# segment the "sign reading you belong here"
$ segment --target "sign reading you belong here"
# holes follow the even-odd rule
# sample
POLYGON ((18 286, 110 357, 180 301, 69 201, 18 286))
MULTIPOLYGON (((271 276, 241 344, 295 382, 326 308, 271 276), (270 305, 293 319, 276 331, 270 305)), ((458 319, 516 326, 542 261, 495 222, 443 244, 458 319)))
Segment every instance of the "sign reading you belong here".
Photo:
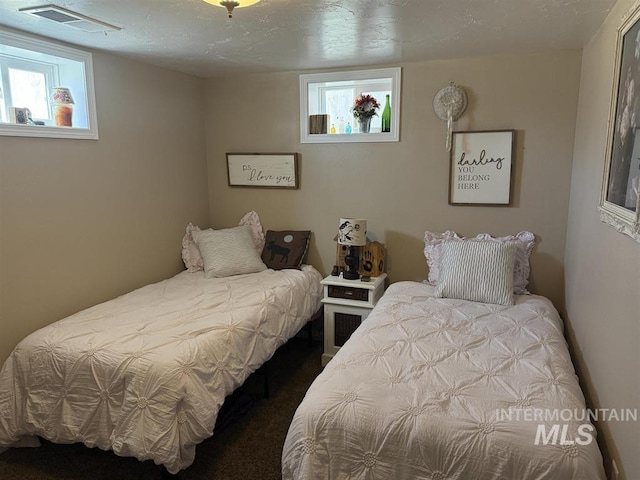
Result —
POLYGON ((510 192, 512 161, 513 131, 499 131, 497 132, 455 132, 452 147, 450 181, 450 204, 456 204, 508 205, 510 201, 510 192))

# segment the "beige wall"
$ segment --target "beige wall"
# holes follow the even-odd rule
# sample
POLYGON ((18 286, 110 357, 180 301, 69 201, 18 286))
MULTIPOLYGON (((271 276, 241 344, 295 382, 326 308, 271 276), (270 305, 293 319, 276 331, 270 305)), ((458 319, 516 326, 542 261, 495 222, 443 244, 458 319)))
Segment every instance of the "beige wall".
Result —
MULTIPOLYGON (((576 133, 566 252, 566 288, 567 328, 572 345, 576 345, 574 359, 585 381, 583 386, 597 408, 640 408, 640 244, 600 222, 597 208, 599 201, 607 136, 607 125, 613 78, 617 29, 633 4, 634 0, 619 0, 596 36, 584 49, 576 133)), ((627 479, 640 479, 640 422, 601 422, 599 428, 611 453, 627 479)))
POLYGON ((160 69, 101 53, 93 53, 100 140, 82 140, 0 137, 0 362, 4 361, 19 340, 36 329, 71 313, 126 292, 136 287, 173 275, 181 269, 180 244, 187 221, 207 222, 208 216, 205 150, 202 105, 202 81, 197 78, 160 69))
POLYGON ((533 256, 532 289, 551 298, 560 307, 563 302, 563 262, 580 65, 580 51, 565 51, 542 55, 496 56, 458 60, 402 64, 401 142, 383 144, 300 144, 298 72, 225 78, 208 80, 206 105, 211 224, 215 226, 231 226, 247 210, 256 209, 266 229, 305 228, 314 231, 309 260, 326 275, 335 261, 334 237, 340 216, 367 217, 370 239, 385 242, 388 252, 388 271, 391 281, 425 279, 428 272, 422 251, 424 230, 454 229, 465 236, 487 231, 498 236, 531 229, 540 241, 533 256), (451 80, 466 87, 469 94, 469 110, 456 126, 457 130, 517 129, 514 206, 508 208, 448 206, 448 154, 445 149, 445 123, 438 119, 431 108, 434 94, 451 80), (301 154, 301 183, 299 191, 227 187, 225 152, 297 152, 301 154))

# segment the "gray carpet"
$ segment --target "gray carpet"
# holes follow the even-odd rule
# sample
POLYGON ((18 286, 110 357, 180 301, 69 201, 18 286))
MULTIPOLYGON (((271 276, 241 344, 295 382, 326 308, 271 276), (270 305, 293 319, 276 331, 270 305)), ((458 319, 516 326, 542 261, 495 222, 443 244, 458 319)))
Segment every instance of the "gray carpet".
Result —
MULTIPOLYGON (((267 399, 263 398, 264 376, 257 374, 252 375, 232 401, 225 402, 225 421, 211 438, 198 445, 195 461, 190 467, 179 474, 179 479, 246 480, 251 479, 270 480, 280 479, 280 463, 282 448, 289 424, 309 385, 320 372, 321 345, 316 341, 314 347, 310 347, 305 339, 296 337, 278 351, 268 364, 268 372, 271 397, 267 399)), ((11 449, 0 455, 0 480, 73 480, 160 479, 164 470, 150 461, 140 462, 131 458, 118 457, 114 453, 88 448, 80 444, 61 445, 44 442, 40 448, 11 449)))

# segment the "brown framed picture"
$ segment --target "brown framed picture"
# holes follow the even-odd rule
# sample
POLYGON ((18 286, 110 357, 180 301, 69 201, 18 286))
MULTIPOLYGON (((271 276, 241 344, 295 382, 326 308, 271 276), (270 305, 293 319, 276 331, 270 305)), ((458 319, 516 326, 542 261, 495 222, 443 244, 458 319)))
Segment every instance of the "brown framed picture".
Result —
POLYGON ((513 168, 513 154, 515 130, 501 130, 499 131, 477 131, 453 132, 450 162, 449 193, 449 205, 507 206, 511 204, 511 189, 513 168))
POLYGON ((265 154, 257 153, 250 154, 241 153, 227 153, 227 169, 229 186, 291 189, 298 189, 298 153, 265 154))

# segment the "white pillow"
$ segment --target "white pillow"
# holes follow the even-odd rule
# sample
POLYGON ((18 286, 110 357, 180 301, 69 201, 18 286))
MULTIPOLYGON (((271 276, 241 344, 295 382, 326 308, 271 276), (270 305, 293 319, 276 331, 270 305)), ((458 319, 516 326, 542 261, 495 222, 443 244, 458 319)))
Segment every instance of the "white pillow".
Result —
POLYGON ((440 277, 435 289, 435 296, 441 298, 454 298, 479 302, 504 305, 513 305, 513 273, 516 245, 512 243, 485 242, 472 240, 465 241, 446 241, 442 243, 442 253, 440 267, 440 277))
POLYGON ((200 251, 193 238, 193 233, 201 231, 199 227, 189 223, 186 228, 186 232, 182 241, 182 258, 186 268, 190 272, 195 272, 204 270, 204 266, 202 257, 200 251))
POLYGON ((529 282, 530 268, 529 258, 535 245, 535 238, 534 234, 528 231, 519 232, 515 235, 511 235, 503 237, 493 237, 486 233, 479 234, 474 238, 459 237, 454 231, 447 230, 443 233, 426 231, 424 237, 425 246, 424 251, 429 270, 427 283, 435 286, 438 282, 440 269, 441 247, 443 243, 450 240, 454 241, 473 240, 487 242, 508 243, 512 243, 516 245, 513 276, 514 274, 514 294, 530 294, 526 288, 529 282))
POLYGON ((265 243, 265 235, 258 214, 254 211, 250 211, 243 216, 240 220, 239 223, 240 226, 247 225, 251 227, 252 236, 255 247, 258 253, 262 253, 265 243))
POLYGON ((191 233, 199 249, 203 259, 206 278, 214 278, 259 272, 268 269, 262 261, 255 247, 250 226, 240 226, 221 230, 198 231, 191 233))
MULTIPOLYGON (((195 272, 204 270, 204 265, 200 251, 193 238, 193 232, 201 231, 199 227, 189 223, 186 228, 186 232, 182 241, 182 258, 186 268, 190 272, 195 272)), ((243 216, 239 222, 239 226, 246 225, 250 226, 255 247, 258 253, 261 254, 265 241, 263 230, 258 214, 254 211, 250 211, 243 216)))

